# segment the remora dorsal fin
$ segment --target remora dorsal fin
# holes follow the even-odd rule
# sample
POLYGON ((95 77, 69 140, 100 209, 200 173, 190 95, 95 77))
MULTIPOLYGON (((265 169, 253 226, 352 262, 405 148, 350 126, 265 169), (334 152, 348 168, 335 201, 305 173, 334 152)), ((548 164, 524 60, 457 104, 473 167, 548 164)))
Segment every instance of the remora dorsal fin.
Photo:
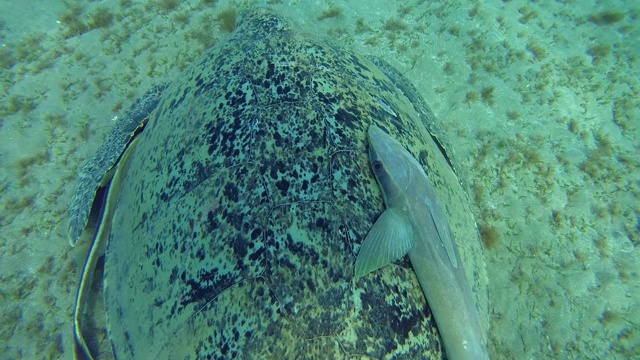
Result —
POLYGON ((457 268, 457 261, 454 248, 453 235, 448 219, 441 206, 435 204, 427 197, 423 199, 423 200, 428 208, 431 219, 436 228, 437 233, 441 243, 444 248, 451 263, 454 268, 457 268))

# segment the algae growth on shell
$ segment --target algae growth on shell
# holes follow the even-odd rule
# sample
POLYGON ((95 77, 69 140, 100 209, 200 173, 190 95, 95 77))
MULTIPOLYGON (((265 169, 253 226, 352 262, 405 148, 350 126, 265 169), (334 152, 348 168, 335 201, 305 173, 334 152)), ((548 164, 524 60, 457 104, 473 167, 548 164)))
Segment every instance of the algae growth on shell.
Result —
POLYGON ((440 339, 411 266, 401 261, 372 276, 354 281, 354 260, 362 240, 383 208, 382 196, 368 165, 365 131, 373 123, 391 130, 433 175, 436 190, 446 203, 454 232, 461 240, 461 256, 467 261, 480 309, 486 313, 486 278, 477 233, 465 194, 438 139, 442 137, 427 106, 405 78, 380 60, 371 60, 304 33, 265 9, 245 13, 237 29, 170 83, 139 139, 117 198, 106 251, 104 278, 105 304, 109 339, 118 358, 134 358, 140 354, 165 358, 246 357, 250 358, 293 357, 302 353, 311 358, 342 358, 348 356, 423 358, 442 358, 440 339))

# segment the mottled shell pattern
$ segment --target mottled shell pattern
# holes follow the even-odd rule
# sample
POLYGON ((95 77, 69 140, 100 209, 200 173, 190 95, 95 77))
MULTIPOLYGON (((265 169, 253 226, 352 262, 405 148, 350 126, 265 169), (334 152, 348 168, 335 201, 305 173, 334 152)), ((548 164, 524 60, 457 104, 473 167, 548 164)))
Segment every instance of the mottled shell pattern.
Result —
POLYGON ((113 216, 111 234, 106 249, 104 285, 108 333, 117 359, 161 358, 184 359, 314 359, 373 358, 418 359, 443 358, 439 336, 417 279, 406 258, 356 281, 353 268, 360 244, 384 208, 382 195, 369 166, 365 134, 370 124, 375 124, 403 143, 425 167, 445 204, 474 288, 479 294, 480 311, 486 313, 486 280, 478 236, 466 196, 440 143, 433 135, 434 117, 409 82, 384 62, 363 57, 296 29, 290 22, 262 8, 244 14, 236 30, 187 69, 165 91, 133 151, 113 216))

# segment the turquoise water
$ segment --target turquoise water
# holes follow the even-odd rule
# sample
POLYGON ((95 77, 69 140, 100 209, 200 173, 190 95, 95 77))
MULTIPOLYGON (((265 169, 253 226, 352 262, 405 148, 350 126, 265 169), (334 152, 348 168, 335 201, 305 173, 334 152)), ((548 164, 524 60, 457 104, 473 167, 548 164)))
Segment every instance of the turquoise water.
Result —
MULTIPOLYGON (((506 1, 408 2, 402 6, 381 1, 319 2, 285 1, 272 6, 304 27, 358 52, 382 57, 411 79, 444 126, 484 240, 490 293, 489 348, 493 358, 631 358, 640 356, 639 276, 640 198, 638 145, 640 136, 639 7, 628 2, 506 1)), ((72 350, 71 317, 77 282, 77 259, 84 260, 83 247, 70 250, 66 236, 67 210, 76 174, 114 124, 115 117, 154 84, 177 73, 225 35, 232 25, 225 11, 238 6, 231 2, 111 1, 77 2, 77 7, 56 1, 36 1, 26 4, 4 1, 0 2, 0 190, 0 305, 4 316, 0 326, 0 353, 7 358, 69 358, 72 350)))

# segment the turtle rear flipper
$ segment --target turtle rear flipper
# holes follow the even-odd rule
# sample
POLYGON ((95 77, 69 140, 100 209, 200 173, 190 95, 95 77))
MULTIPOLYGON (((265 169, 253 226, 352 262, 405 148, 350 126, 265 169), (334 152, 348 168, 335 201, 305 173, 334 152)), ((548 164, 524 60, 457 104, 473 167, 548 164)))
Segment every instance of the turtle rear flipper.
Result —
POLYGON ((96 194, 98 189, 103 186, 111 180, 112 171, 130 142, 144 127, 150 115, 157 106, 168 85, 163 84, 154 87, 134 103, 122 116, 104 142, 98 149, 95 156, 85 164, 79 174, 69 210, 69 223, 68 230, 69 240, 72 247, 76 245, 83 231, 87 225, 96 194))

